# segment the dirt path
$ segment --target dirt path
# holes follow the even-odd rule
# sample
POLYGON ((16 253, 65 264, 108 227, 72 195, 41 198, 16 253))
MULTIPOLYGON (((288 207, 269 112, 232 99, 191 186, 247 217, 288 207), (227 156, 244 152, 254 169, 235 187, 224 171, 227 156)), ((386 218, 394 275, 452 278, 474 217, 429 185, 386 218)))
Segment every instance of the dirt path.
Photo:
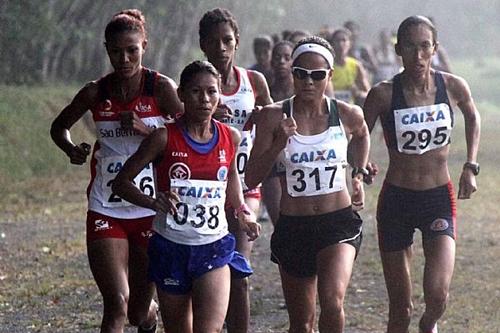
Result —
MULTIPOLYGON (((18 185, 16 192, 3 197, 0 202, 0 332, 97 332, 100 323, 101 303, 100 296, 89 271, 84 238, 85 197, 83 193, 87 180, 84 170, 78 170, 73 176, 76 181, 66 176, 56 179, 42 179, 18 185)), ((481 220, 481 230, 463 221, 460 231, 463 236, 460 243, 450 306, 443 322, 441 332, 499 332, 500 289, 498 285, 500 273, 496 263, 500 252, 500 242, 496 218, 488 220, 481 220)), ((375 185, 373 189, 369 189, 368 207, 363 211, 365 237, 360 256, 356 264, 346 300, 346 333, 372 333, 383 332, 386 315, 386 296, 374 229, 374 199, 379 185, 375 185)), ((251 278, 252 295, 252 311, 251 332, 285 332, 288 325, 277 267, 269 261, 269 240, 272 230, 270 222, 263 222, 263 236, 256 242, 252 261, 256 274, 251 278)), ((422 312, 422 292, 420 287, 421 261, 420 241, 417 237, 414 302, 416 306, 413 324, 422 312)), ((471 209, 472 205, 461 209, 465 213, 458 218, 467 221, 479 211, 471 209)), ((414 323, 410 332, 417 332, 414 323)), ((125 332, 135 332, 130 327, 125 332)))

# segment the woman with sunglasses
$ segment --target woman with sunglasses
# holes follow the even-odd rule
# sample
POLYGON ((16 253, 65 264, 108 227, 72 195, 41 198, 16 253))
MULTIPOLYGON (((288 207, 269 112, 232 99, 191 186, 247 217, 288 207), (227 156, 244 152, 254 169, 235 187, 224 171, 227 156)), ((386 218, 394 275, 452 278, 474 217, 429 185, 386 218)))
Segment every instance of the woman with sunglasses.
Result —
MULTIPOLYGON (((253 143, 252 133, 253 125, 252 115, 255 107, 267 105, 272 102, 266 80, 262 74, 256 71, 247 70, 234 64, 237 50, 239 46, 239 29, 236 19, 229 10, 222 8, 216 8, 205 13, 199 23, 199 38, 200 46, 207 58, 217 69, 221 75, 221 110, 227 110, 226 114, 216 115, 225 123, 237 129, 242 137, 236 156, 238 174, 243 186, 245 201, 245 209, 256 213, 259 209, 261 196, 260 187, 249 189, 244 185, 245 169, 253 143)), ((247 332, 249 323, 250 307, 248 279, 235 276, 231 284, 231 298, 226 322, 229 333, 238 332, 247 332)), ((228 207, 228 215, 230 230, 235 236, 237 241, 237 251, 249 260, 253 244, 241 230, 232 227, 236 225, 232 216, 232 207, 228 207)))
POLYGON ((319 321, 319 332, 342 332, 344 325, 343 301, 350 278, 355 258, 361 242, 361 219, 355 211, 363 208, 364 201, 363 180, 369 147, 369 134, 360 107, 325 97, 325 91, 333 71, 334 57, 330 44, 320 37, 312 36, 301 40, 295 47, 292 54, 292 68, 295 97, 264 107, 257 127, 255 143, 247 168, 246 181, 249 188, 253 188, 267 176, 274 163, 278 163, 282 193, 280 205, 280 215, 271 240, 272 260, 279 265, 283 290, 290 319, 290 332, 313 332, 316 312, 316 298, 318 294, 321 310, 319 321), (346 181, 347 149, 349 142, 352 148, 352 195, 348 193, 346 181))
MULTIPOLYGON (((436 333, 438 321, 445 311, 454 266, 456 227, 456 201, 447 163, 450 146, 450 136, 454 121, 453 110, 458 108, 464 116, 467 151, 467 157, 459 182, 458 199, 468 199, 477 188, 475 176, 479 173, 479 165, 476 161, 480 134, 480 116, 474 104, 468 84, 460 77, 436 71, 431 68, 431 61, 438 48, 436 29, 426 17, 413 16, 406 19, 400 24, 397 34, 396 52, 402 59, 404 70, 391 80, 379 83, 370 91, 365 104, 365 115, 368 126, 371 131, 379 118, 381 122, 389 155, 389 164, 382 190, 379 197, 377 215, 380 252, 389 299, 389 317, 387 332, 408 332, 413 307, 412 296, 411 266, 413 235, 417 227, 422 233, 425 262, 423 285, 425 310, 419 322, 420 333, 436 333)), ((370 170, 376 173, 376 166, 370 163, 370 170)))

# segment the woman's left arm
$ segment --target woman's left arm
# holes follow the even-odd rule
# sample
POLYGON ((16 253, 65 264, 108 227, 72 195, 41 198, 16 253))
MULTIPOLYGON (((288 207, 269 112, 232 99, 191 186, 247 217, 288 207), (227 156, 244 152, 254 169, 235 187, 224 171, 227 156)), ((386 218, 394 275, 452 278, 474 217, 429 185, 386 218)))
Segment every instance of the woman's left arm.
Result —
MULTIPOLYGON (((238 221, 240 230, 246 231, 249 241, 255 240, 260 234, 261 225, 256 222, 256 217, 249 208, 245 204, 241 185, 236 166, 236 154, 232 159, 228 174, 228 180, 226 194, 227 192, 227 199, 233 208, 238 221)), ((239 131, 231 127, 231 133, 234 147, 236 152, 239 145, 241 138, 239 131)))
MULTIPOLYGON (((467 158, 466 163, 472 163, 476 165, 480 139, 480 130, 481 124, 480 115, 473 100, 470 89, 466 81, 463 79, 453 75, 448 75, 447 86, 453 98, 457 101, 457 105, 461 111, 464 117, 465 131, 467 150, 467 158)), ((464 166, 460 178, 458 196, 459 199, 469 199, 473 192, 477 191, 477 184, 473 170, 464 166)))

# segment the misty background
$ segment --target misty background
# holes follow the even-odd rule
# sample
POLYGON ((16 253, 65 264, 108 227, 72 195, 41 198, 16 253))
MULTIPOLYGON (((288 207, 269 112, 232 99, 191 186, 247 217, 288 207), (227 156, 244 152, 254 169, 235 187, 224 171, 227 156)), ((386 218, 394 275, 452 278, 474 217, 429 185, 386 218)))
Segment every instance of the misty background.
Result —
POLYGON ((195 59, 203 59, 198 42, 198 22, 204 12, 215 7, 226 7, 234 13, 240 26, 240 44, 236 64, 249 67, 254 61, 251 45, 254 37, 260 34, 278 34, 285 29, 295 30, 302 29, 316 34, 323 26, 340 27, 346 20, 353 19, 361 25, 361 43, 374 44, 378 42, 378 34, 381 29, 396 31, 399 24, 405 17, 417 14, 432 16, 438 29, 438 39, 448 52, 452 61, 459 59, 474 59, 480 65, 485 58, 490 58, 500 54, 498 35, 500 28, 500 0, 453 0, 433 1, 429 0, 411 1, 377 0, 333 0, 321 1, 287 0, 223 1, 164 0, 106 1, 84 0, 0 0, 0 84, 49 84, 55 82, 79 83, 96 79, 111 70, 104 46, 104 28, 114 13, 126 8, 139 8, 146 16, 149 44, 143 64, 178 80, 179 73, 186 64, 195 59))

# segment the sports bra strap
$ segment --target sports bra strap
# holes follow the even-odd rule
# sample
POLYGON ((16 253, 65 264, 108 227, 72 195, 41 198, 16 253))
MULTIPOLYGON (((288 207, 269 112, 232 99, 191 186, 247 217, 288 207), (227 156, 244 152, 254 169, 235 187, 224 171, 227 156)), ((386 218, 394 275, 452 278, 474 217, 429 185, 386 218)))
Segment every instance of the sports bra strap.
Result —
POLYGON ((154 86, 156 74, 156 72, 149 69, 145 69, 145 73, 144 84, 142 95, 151 97, 154 96, 154 86))
MULTIPOLYGON (((338 111, 338 105, 336 100, 334 99, 328 98, 329 102, 329 114, 328 123, 329 127, 335 126, 339 126, 340 124, 339 116, 338 111)), ((287 99, 283 101, 282 107, 283 113, 287 115, 287 117, 291 117, 291 103, 292 99, 287 99)))
POLYGON ((339 126, 340 124, 339 116, 338 111, 338 105, 336 100, 334 99, 329 98, 328 97, 330 106, 329 109, 329 127, 335 126, 339 126))

